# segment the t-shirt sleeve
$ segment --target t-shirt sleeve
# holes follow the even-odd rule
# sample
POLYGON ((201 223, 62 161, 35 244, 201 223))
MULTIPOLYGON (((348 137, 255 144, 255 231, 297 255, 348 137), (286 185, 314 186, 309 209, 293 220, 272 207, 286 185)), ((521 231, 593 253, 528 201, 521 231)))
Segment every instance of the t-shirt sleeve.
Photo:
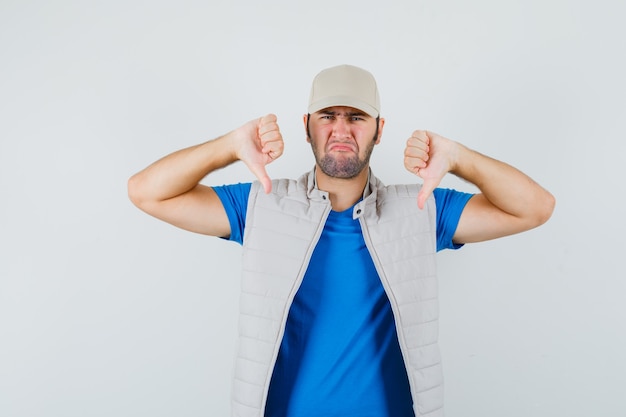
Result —
POLYGON ((468 201, 474 194, 462 192, 450 189, 436 188, 433 193, 435 198, 437 215, 436 216, 437 252, 444 249, 457 249, 463 246, 463 244, 455 244, 452 240, 457 228, 460 217, 468 201))
POLYGON ((234 241, 243 244, 243 236, 247 211, 248 200, 252 183, 239 183, 237 184, 225 185, 212 187, 220 199, 224 207, 229 220, 231 232, 228 240, 234 241))

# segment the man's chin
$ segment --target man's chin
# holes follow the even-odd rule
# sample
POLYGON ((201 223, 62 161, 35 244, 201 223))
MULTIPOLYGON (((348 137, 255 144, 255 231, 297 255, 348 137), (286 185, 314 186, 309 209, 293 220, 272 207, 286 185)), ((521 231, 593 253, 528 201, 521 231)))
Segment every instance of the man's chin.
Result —
POLYGON ((329 166, 322 164, 318 164, 323 173, 330 177, 340 179, 352 179, 356 177, 363 172, 366 166, 357 166, 359 167, 351 166, 344 167, 340 166, 329 166))

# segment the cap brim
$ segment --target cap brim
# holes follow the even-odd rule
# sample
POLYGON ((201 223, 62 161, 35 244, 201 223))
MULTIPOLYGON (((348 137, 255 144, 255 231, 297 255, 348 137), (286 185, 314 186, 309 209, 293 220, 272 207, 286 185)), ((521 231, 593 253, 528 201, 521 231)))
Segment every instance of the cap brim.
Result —
POLYGON ((308 108, 309 113, 314 113, 323 109, 335 106, 343 106, 352 107, 362 111, 374 118, 379 116, 378 110, 363 101, 359 100, 354 97, 342 96, 333 96, 331 97, 325 97, 322 99, 311 103, 308 108))

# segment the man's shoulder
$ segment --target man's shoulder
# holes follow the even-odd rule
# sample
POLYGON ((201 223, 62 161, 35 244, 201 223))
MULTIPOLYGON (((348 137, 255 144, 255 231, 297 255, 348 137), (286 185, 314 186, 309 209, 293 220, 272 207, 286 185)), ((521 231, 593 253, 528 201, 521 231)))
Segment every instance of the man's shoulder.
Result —
MULTIPOLYGON (((309 189, 311 189, 313 176, 312 171, 309 171, 296 179, 292 178, 284 178, 274 179, 271 181, 272 185, 272 189, 269 195, 279 196, 296 195, 301 195, 306 196, 309 189)), ((252 182, 251 194, 257 195, 261 194, 265 194, 262 184, 258 181, 252 182)))
POLYGON ((416 196, 419 191, 421 187, 421 184, 391 184, 389 185, 383 185, 378 189, 386 193, 393 196, 403 197, 406 196, 416 196))
MULTIPOLYGON (((291 194, 298 191, 306 191, 305 183, 302 183, 299 179, 283 178, 278 179, 273 179, 271 182, 272 186, 271 190, 270 195, 279 195, 281 196, 291 194)), ((265 194, 264 189, 260 181, 254 181, 251 185, 251 194, 265 194)))

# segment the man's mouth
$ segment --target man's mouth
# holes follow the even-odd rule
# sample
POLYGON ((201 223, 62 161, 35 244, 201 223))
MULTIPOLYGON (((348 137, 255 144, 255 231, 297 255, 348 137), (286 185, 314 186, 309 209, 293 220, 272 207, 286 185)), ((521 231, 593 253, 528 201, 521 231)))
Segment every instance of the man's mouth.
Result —
POLYGON ((328 148, 328 151, 349 152, 356 152, 355 147, 352 143, 344 142, 334 142, 336 143, 331 143, 328 148))

